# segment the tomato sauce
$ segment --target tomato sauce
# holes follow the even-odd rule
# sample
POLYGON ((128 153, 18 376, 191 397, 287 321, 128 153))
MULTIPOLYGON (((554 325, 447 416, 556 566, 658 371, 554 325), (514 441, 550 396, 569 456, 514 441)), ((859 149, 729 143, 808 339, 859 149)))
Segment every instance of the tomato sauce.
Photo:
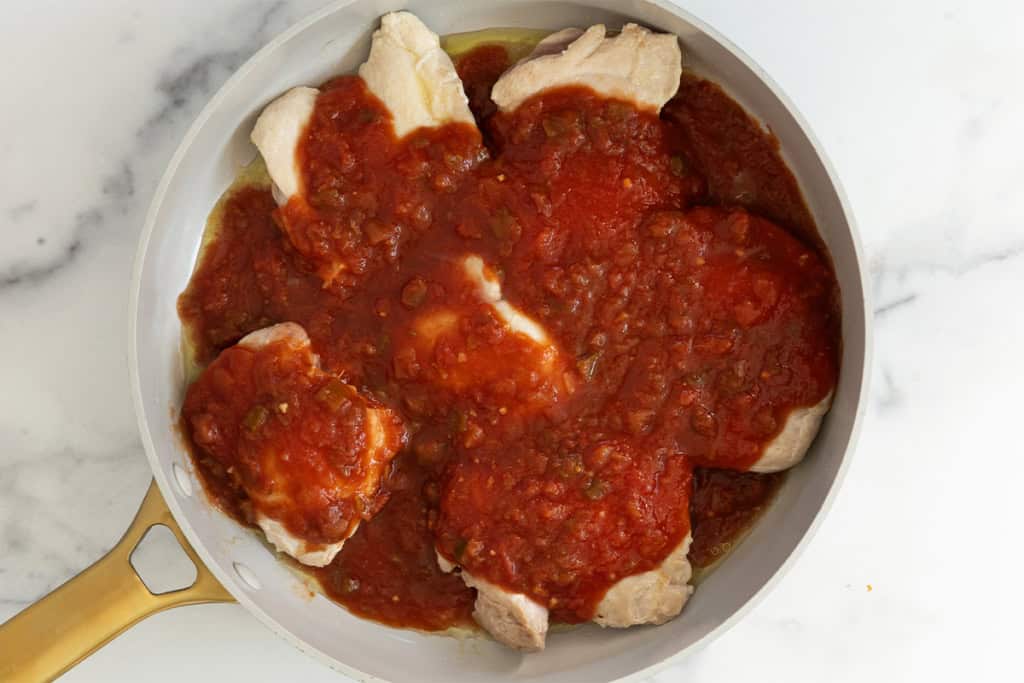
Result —
POLYGON ((342 76, 327 83, 322 89, 298 155, 304 187, 278 214, 280 224, 295 247, 328 286, 344 297, 385 265, 398 263, 402 252, 435 224, 439 204, 485 156, 477 131, 467 124, 416 130, 400 144, 395 144, 390 114, 358 76, 342 76))
POLYGON ((687 168, 705 180, 705 193, 697 199, 700 204, 715 204, 727 206, 741 206, 780 225, 827 257, 827 253, 794 177, 780 156, 779 142, 716 84, 684 71, 676 96, 662 109, 662 117, 668 128, 673 147, 687 168))
POLYGON ((696 568, 708 568, 726 556, 739 538, 751 525, 772 499, 784 480, 786 473, 761 474, 717 469, 697 468, 694 477, 694 488, 690 504, 693 541, 687 556, 696 568))
MULTIPOLYGON (((327 593, 356 613, 387 623, 430 630, 471 624, 473 591, 437 568, 434 549, 472 573, 548 605, 556 622, 588 621, 605 591, 620 578, 655 567, 692 532, 691 562, 709 565, 771 499, 782 477, 742 474, 781 428, 792 408, 817 403, 836 385, 839 341, 838 289, 794 180, 778 154, 777 143, 717 87, 685 74, 680 93, 660 117, 582 88, 561 88, 533 97, 511 114, 497 113, 486 94, 508 60, 503 48, 483 45, 456 62, 481 131, 462 124, 417 131, 399 142, 390 131, 388 114, 357 77, 340 77, 326 86, 299 152, 306 194, 277 209, 268 189, 240 189, 227 200, 220 232, 205 249, 178 307, 198 359, 205 364, 247 332, 276 322, 294 321, 306 328, 323 367, 400 414, 411 437, 380 494, 380 513, 360 526, 331 565, 316 572, 327 593), (509 332, 459 266, 472 253, 499 277, 503 298, 541 325, 556 350, 550 365, 538 366, 538 343, 509 332), (424 321, 453 319, 435 341, 423 340, 424 321)), ((222 477, 196 443, 196 461, 212 496, 233 511, 222 477)))
POLYGON ((438 470, 428 461, 409 450, 397 460, 395 470, 388 481, 388 502, 371 522, 362 524, 354 536, 347 541, 340 554, 330 566, 314 571, 327 593, 359 615, 396 626, 436 631, 456 626, 471 627, 474 594, 457 575, 442 573, 437 564, 431 527, 436 516, 438 470))
POLYGON ((486 120, 495 113, 496 107, 490 97, 492 86, 509 66, 510 60, 508 51, 505 46, 498 44, 479 46, 457 61, 456 66, 458 74, 463 83, 471 111, 478 122, 486 120))
POLYGON ((346 539, 362 519, 372 518, 378 507, 374 497, 381 472, 402 442, 402 427, 385 417, 387 434, 394 435, 379 448, 367 443, 367 403, 353 388, 319 371, 308 345, 296 349, 294 340, 278 339, 260 346, 238 345, 225 350, 189 388, 182 409, 182 418, 198 449, 206 456, 203 467, 221 482, 220 489, 249 523, 256 523, 264 515, 278 521, 290 534, 303 539, 310 550, 346 539))

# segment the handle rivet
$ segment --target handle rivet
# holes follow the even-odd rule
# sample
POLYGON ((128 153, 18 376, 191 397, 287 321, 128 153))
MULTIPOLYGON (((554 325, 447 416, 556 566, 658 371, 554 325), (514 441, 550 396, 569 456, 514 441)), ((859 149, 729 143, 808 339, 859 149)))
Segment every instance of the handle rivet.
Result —
POLYGON ((233 567, 236 573, 243 582, 250 588, 254 590, 260 590, 262 586, 261 583, 252 570, 246 565, 239 562, 234 562, 233 567))
POLYGON ((184 496, 189 497, 192 495, 192 484, 188 474, 183 466, 177 463, 172 463, 172 470, 179 492, 184 496))

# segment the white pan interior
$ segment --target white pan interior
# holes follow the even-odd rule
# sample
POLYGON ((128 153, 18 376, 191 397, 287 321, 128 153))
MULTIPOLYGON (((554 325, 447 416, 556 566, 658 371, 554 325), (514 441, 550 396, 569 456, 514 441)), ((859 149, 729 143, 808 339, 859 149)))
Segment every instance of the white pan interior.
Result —
POLYGON ((470 3, 459 0, 358 0, 337 3, 289 30, 248 61, 203 110, 174 157, 154 198, 140 247, 133 285, 133 388, 143 441, 159 484, 179 523, 209 567, 242 604, 285 638, 357 679, 457 683, 507 675, 522 680, 566 683, 608 681, 635 674, 694 647, 725 628, 776 575, 816 524, 837 484, 859 421, 868 354, 864 282, 855 230, 833 175, 796 115, 754 65, 706 27, 677 9, 646 1, 545 2, 522 0, 470 3), (630 19, 680 36, 688 66, 714 79, 775 132, 807 198, 835 264, 843 298, 843 353, 841 378, 832 410, 805 463, 792 472, 778 499, 744 543, 700 587, 680 618, 660 627, 606 630, 591 626, 551 635, 544 653, 523 656, 483 638, 460 640, 394 629, 357 618, 320 595, 311 599, 298 580, 260 541, 208 505, 174 426, 185 386, 179 351, 180 325, 174 306, 191 273, 208 212, 240 168, 255 156, 247 137, 257 114, 266 103, 291 86, 318 83, 335 74, 352 71, 365 58, 371 31, 382 13, 403 8, 413 11, 441 35, 502 25, 553 29, 604 22, 615 27, 630 19), (252 586, 239 576, 238 565, 254 579, 252 586))

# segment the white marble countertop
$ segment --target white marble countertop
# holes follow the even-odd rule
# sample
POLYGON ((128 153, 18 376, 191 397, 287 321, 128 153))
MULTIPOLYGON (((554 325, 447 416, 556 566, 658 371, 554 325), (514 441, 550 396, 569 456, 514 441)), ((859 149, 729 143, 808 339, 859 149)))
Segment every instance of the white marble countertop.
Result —
MULTIPOLYGON (((1018 670, 1020 592, 1013 581, 1024 555, 1010 533, 1024 471, 1015 377, 1024 376, 1024 190, 1024 94, 1018 86, 1024 55, 1024 7, 1012 0, 965 3, 942 0, 837 2, 680 0, 683 5, 724 32, 769 71, 808 118, 841 175, 858 218, 868 257, 876 306, 876 353, 870 407, 857 455, 836 506, 799 563, 749 616, 714 644, 658 676, 655 680, 721 681, 1008 680, 1018 670)), ((5 619, 101 557, 123 532, 150 480, 129 398, 126 361, 127 285, 138 232, 157 179, 189 123, 226 77, 263 43, 324 0, 206 0, 202 2, 79 1, 6 3, 0 29, 0 224, 0 358, 0 620, 5 619)), ((338 675, 285 644, 235 604, 174 609, 140 624, 68 674, 69 681, 284 680, 337 681, 338 675)))

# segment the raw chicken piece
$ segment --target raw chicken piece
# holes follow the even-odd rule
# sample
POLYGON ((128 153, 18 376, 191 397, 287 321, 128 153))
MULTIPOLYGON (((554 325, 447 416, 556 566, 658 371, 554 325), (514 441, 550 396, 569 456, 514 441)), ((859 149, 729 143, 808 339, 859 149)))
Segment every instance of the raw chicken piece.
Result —
POLYGON ((432 226, 442 198, 456 190, 464 177, 487 155, 452 62, 440 48, 438 37, 411 13, 399 12, 385 15, 373 37, 369 56, 356 75, 333 79, 322 91, 304 87, 293 89, 268 106, 259 117, 251 137, 266 163, 279 209, 277 221, 290 242, 327 287, 345 297, 376 272, 399 259, 406 245, 418 239, 432 226), (429 162, 438 156, 447 160, 443 167, 429 162))
MULTIPOLYGON (((478 624, 500 642, 513 648, 525 651, 538 651, 544 648, 548 625, 548 609, 522 594, 510 592, 474 576, 460 569, 460 575, 466 585, 477 590, 477 597, 475 602, 473 615, 478 624)), ((437 560, 442 571, 450 573, 458 567, 438 553, 437 560)))
POLYGON ((405 442, 405 430, 399 419, 389 410, 360 395, 356 389, 321 370, 304 329, 295 323, 283 323, 251 333, 220 355, 189 389, 182 411, 200 453, 211 458, 223 469, 227 483, 242 501, 240 506, 277 549, 310 566, 324 566, 330 562, 362 521, 373 515, 378 490, 392 458, 405 442))
POLYGON ((689 583, 693 570, 687 558, 692 536, 688 533, 678 547, 668 555, 660 567, 650 571, 626 577, 610 588, 597 607, 594 622, 602 626, 622 628, 642 624, 662 624, 679 614, 694 589, 689 583))
POLYGON ((601 626, 622 628, 640 624, 661 624, 679 614, 692 592, 688 506, 691 483, 689 464, 681 457, 660 458, 654 451, 620 439, 602 439, 589 446, 578 440, 549 442, 550 435, 531 445, 490 443, 449 470, 441 495, 441 507, 437 527, 437 559, 442 571, 452 571, 457 565, 464 582, 477 590, 474 619, 498 641, 524 651, 543 649, 550 619, 573 621, 589 618, 601 626), (603 594, 593 592, 608 585, 603 594))
MULTIPOLYGON (((610 588, 598 605, 593 621, 603 627, 623 628, 643 624, 662 624, 678 615, 695 589, 689 583, 693 571, 687 557, 692 537, 688 535, 657 569, 624 578, 610 588)), ((511 592, 460 569, 460 574, 466 584, 478 591, 473 614, 476 621, 499 642, 519 650, 535 651, 544 649, 549 622, 549 610, 523 594, 511 592)), ((458 567, 438 553, 437 558, 442 570, 449 573, 458 567)))
MULTIPOLYGON (((439 38, 414 15, 407 12, 395 12, 382 16, 380 28, 373 34, 369 58, 358 70, 369 90, 381 100, 392 116, 395 133, 399 138, 420 127, 436 127, 451 122, 463 122, 475 126, 461 82, 449 57, 440 47, 439 38)), ((275 190, 275 199, 283 206, 291 196, 303 193, 302 174, 297 162, 296 151, 313 113, 319 90, 308 87, 295 87, 268 105, 261 114, 251 134, 251 139, 264 159, 275 190)))
POLYGON ((750 467, 750 471, 762 473, 778 472, 794 466, 802 460, 819 431, 823 418, 830 408, 834 392, 830 392, 825 398, 813 406, 794 409, 787 418, 781 433, 767 444, 762 455, 755 464, 750 467))
POLYGON ((314 109, 319 90, 302 86, 290 90, 265 108, 258 119, 250 137, 262 156, 273 184, 274 197, 278 204, 285 204, 290 196, 302 194, 302 180, 296 152, 314 109))
POLYGON ((544 90, 561 86, 581 85, 590 87, 602 95, 631 101, 639 108, 657 111, 676 93, 681 73, 681 53, 676 35, 655 33, 630 22, 617 36, 607 38, 605 25, 593 25, 585 31, 571 28, 559 31, 540 42, 532 54, 505 72, 492 88, 492 99, 501 111, 512 111, 528 98, 544 90))
POLYGON ((431 381, 461 395, 466 395, 502 380, 516 384, 515 395, 510 397, 509 409, 521 414, 548 407, 575 391, 576 378, 564 353, 538 322, 503 298, 500 282, 478 255, 469 255, 460 260, 461 272, 471 286, 467 291, 468 307, 443 306, 423 313, 412 324, 413 334, 405 344, 416 353, 425 374, 431 381), (487 335, 499 337, 495 343, 477 344, 468 340, 463 325, 465 315, 478 312, 482 304, 492 312, 481 325, 487 335))
POLYGON ((392 114, 396 135, 400 138, 418 127, 436 127, 451 122, 462 122, 475 125, 462 84, 448 55, 441 49, 438 35, 425 26, 416 16, 408 12, 395 12, 382 16, 380 28, 374 33, 369 58, 359 69, 359 74, 373 93, 382 100, 392 114))

